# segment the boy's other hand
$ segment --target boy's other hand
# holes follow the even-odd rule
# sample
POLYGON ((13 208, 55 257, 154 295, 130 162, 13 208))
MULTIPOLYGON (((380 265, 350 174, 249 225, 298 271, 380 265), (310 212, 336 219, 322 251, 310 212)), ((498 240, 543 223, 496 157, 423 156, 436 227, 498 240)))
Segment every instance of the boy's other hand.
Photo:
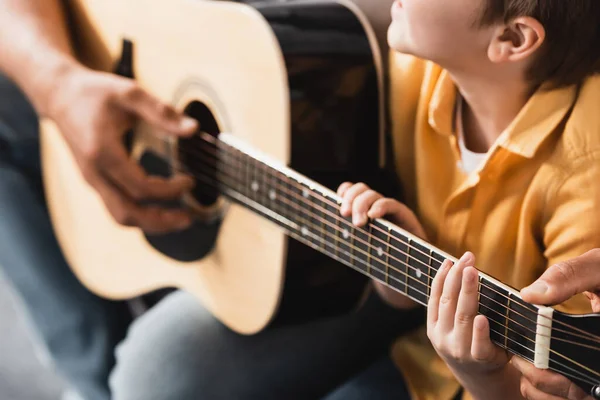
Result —
POLYGON ((340 211, 341 215, 345 217, 352 217, 353 224, 360 227, 365 225, 371 219, 382 218, 386 218, 391 222, 420 238, 426 239, 425 231, 414 213, 407 207, 395 199, 387 198, 375 191, 371 189, 364 183, 359 183, 353 184, 349 182, 345 182, 339 186, 337 193, 342 199, 340 211))
MULTIPOLYGON (((339 186, 337 193, 342 199, 340 211, 341 215, 345 217, 352 217, 353 224, 359 227, 364 226, 371 219, 386 217, 391 222, 420 238, 426 239, 425 231, 415 215, 408 207, 394 199, 386 198, 379 193, 369 188, 366 184, 362 183, 353 184, 348 181, 339 186)), ((407 309, 415 307, 419 305, 403 294, 390 288, 381 282, 374 281, 375 288, 381 297, 389 304, 400 309, 407 309)))

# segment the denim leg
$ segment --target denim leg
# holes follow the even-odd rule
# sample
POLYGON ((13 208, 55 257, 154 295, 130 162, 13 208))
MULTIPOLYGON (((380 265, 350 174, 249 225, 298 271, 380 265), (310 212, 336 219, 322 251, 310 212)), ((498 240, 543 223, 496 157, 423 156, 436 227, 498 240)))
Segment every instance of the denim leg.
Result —
POLYGON ((114 347, 124 336, 131 318, 127 304, 100 299, 85 289, 70 271, 57 244, 37 185, 21 172, 5 164, 0 163, 0 252, 0 265, 28 311, 28 316, 50 354, 59 371, 81 394, 86 400, 106 400, 110 399, 107 384, 108 375, 114 364, 114 347))
POLYGON ((407 389, 402 375, 390 357, 386 355, 378 360, 359 374, 355 376, 328 395, 322 400, 410 400, 410 396, 407 389))
POLYGON ((69 269, 56 241, 45 204, 39 167, 39 155, 37 133, 37 121, 34 112, 18 90, 4 78, 0 76, 0 139, 5 144, 0 151, 0 265, 27 313, 27 317, 60 373, 87 400, 109 400, 108 375, 114 364, 114 347, 124 337, 131 318, 128 306, 124 303, 104 300, 92 294, 82 286, 69 269))
POLYGON ((117 365, 109 380, 114 400, 197 400, 201 399, 220 400, 319 399, 386 354, 402 327, 413 324, 416 314, 397 311, 383 304, 376 295, 371 296, 367 304, 357 312, 301 325, 270 328, 255 335, 245 336, 234 333, 215 319, 192 295, 184 292, 177 292, 170 295, 148 312, 133 323, 127 338, 117 349, 117 365))

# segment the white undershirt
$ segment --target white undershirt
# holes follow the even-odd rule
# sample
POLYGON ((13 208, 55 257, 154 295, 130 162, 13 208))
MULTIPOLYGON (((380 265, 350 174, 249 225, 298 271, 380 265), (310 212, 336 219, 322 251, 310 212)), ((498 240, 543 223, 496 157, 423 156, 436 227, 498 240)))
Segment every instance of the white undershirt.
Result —
POLYGON ((469 174, 477 169, 485 159, 488 153, 477 153, 470 150, 465 146, 464 136, 462 104, 463 104, 462 97, 458 95, 457 106, 457 113, 456 124, 459 148, 461 156, 461 161, 459 167, 467 174, 469 174))

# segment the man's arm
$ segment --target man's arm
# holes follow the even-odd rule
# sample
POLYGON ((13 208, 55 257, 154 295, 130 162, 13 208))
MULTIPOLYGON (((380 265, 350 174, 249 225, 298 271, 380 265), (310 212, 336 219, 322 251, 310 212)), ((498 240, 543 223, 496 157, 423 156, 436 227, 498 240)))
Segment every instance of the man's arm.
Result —
POLYGON ((146 200, 173 199, 190 189, 194 183, 191 178, 180 176, 168 180, 146 175, 142 168, 129 158, 122 141, 123 134, 132 128, 140 118, 167 134, 182 136, 193 134, 197 128, 196 121, 183 115, 152 96, 131 80, 107 73, 90 70, 77 61, 71 48, 62 3, 58 0, 0 0, 0 69, 13 79, 27 95, 39 114, 55 121, 71 149, 85 179, 101 196, 108 210, 116 221, 124 225, 137 226, 148 232, 162 232, 180 229, 191 224, 191 216, 182 210, 169 210, 154 206, 141 205, 146 200))
POLYGON ((60 0, 0 0, 0 7, 3 11, 0 15, 0 69, 8 76, 15 81, 28 96, 39 113, 44 116, 49 115, 48 110, 53 87, 67 70, 79 66, 73 55, 66 25, 63 7, 60 0))

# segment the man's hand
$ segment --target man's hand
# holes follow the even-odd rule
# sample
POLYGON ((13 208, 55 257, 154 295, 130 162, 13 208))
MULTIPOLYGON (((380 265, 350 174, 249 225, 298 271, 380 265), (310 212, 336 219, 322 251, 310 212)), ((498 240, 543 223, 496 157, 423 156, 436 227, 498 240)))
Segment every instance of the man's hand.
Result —
POLYGON ((592 397, 587 395, 582 389, 567 379, 560 375, 549 371, 537 369, 534 365, 517 357, 513 357, 511 361, 512 365, 518 369, 522 374, 521 383, 521 392, 524 398, 531 400, 592 400, 592 397))
MULTIPOLYGON (((580 293, 585 293, 592 303, 592 307, 595 312, 600 312, 600 249, 594 249, 576 258, 552 266, 533 284, 521 290, 521 295, 524 300, 533 304, 546 305, 557 305, 580 293)), ((555 373, 538 369, 528 363, 513 357, 512 364, 523 373, 521 380, 521 390, 524 397, 530 400, 587 400, 592 398, 567 379, 555 373)))
POLYGON ((194 186, 190 177, 178 176, 170 180, 148 176, 142 168, 128 156, 123 141, 124 134, 140 120, 144 120, 155 128, 162 135, 189 136, 197 130, 197 121, 177 112, 171 107, 161 102, 139 87, 134 81, 111 74, 90 70, 77 64, 60 75, 48 114, 58 125, 67 141, 86 180, 101 196, 109 212, 118 223, 128 226, 136 226, 149 233, 164 232, 186 228, 191 222, 191 216, 180 210, 169 210, 154 206, 141 205, 142 201, 175 199, 194 186))
POLYGON ((521 295, 524 300, 530 303, 542 305, 554 305, 559 304, 580 293, 585 293, 590 299, 593 308, 595 312, 600 312, 600 249, 594 249, 578 257, 558 264, 551 267, 535 282, 531 285, 521 290, 521 295))

